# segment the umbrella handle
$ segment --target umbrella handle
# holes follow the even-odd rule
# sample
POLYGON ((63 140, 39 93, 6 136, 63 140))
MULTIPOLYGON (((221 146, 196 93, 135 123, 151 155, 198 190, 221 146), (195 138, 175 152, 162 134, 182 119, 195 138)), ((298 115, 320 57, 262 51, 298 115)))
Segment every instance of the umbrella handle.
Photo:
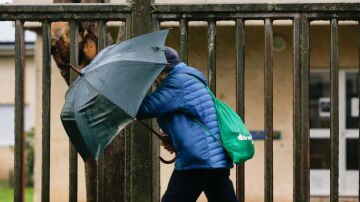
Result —
POLYGON ((166 160, 164 159, 160 156, 159 155, 159 159, 162 163, 167 164, 171 164, 175 162, 177 157, 175 153, 175 157, 174 158, 170 160, 166 160))
POLYGON ((162 136, 151 127, 149 126, 141 120, 135 118, 135 120, 142 124, 143 125, 147 128, 153 133, 160 139, 162 139, 162 136))

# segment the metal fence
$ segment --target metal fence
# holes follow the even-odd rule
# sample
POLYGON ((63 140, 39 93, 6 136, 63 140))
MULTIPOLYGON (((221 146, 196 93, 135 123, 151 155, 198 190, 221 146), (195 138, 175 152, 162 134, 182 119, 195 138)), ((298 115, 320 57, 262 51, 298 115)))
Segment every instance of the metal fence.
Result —
MULTIPOLYGON (((211 89, 216 92, 216 22, 222 20, 234 21, 236 30, 236 68, 236 94, 237 112, 245 118, 244 102, 245 48, 245 37, 244 24, 246 20, 263 20, 265 25, 264 103, 265 143, 265 158, 264 197, 267 202, 273 201, 273 20, 292 20, 293 30, 293 132, 293 201, 310 201, 309 133, 309 38, 310 22, 314 20, 325 20, 330 22, 331 30, 331 66, 330 70, 331 78, 331 167, 330 172, 331 184, 330 197, 331 201, 338 201, 339 150, 338 63, 338 20, 352 20, 359 23, 360 3, 312 4, 233 4, 189 5, 161 5, 142 0, 138 0, 129 5, 101 4, 91 4, 81 5, 77 4, 27 5, 0 5, 0 21, 15 21, 16 27, 16 84, 15 107, 15 201, 23 201, 24 183, 24 45, 24 29, 23 25, 25 21, 40 21, 42 25, 43 46, 42 127, 42 201, 49 201, 50 163, 50 105, 51 101, 50 92, 51 81, 50 74, 50 36, 51 22, 58 21, 71 21, 71 64, 77 65, 78 46, 76 41, 78 22, 88 20, 99 22, 99 37, 98 46, 101 50, 105 45, 105 22, 110 21, 125 21, 127 37, 133 36, 160 29, 160 22, 171 21, 178 21, 180 25, 180 36, 181 58, 184 62, 188 62, 188 25, 190 21, 208 21, 208 76, 211 89)), ((127 201, 154 201, 159 200, 158 192, 159 180, 153 179, 159 177, 158 161, 147 162, 148 157, 153 160, 152 154, 158 153, 158 142, 144 138, 144 131, 136 125, 131 128, 131 138, 126 141, 127 152, 125 156, 127 168, 131 167, 131 171, 126 171, 131 180, 124 179, 131 191, 126 198, 127 201), (132 144, 137 141, 146 146, 140 149, 132 144), (142 173, 140 169, 149 168, 152 172, 142 173)), ((71 148, 70 161, 70 189, 69 201, 77 201, 77 159, 75 150, 71 148)), ((245 201, 245 171, 244 164, 236 167, 237 172, 236 191, 240 201, 245 201)), ((98 201, 104 201, 103 169, 100 162, 98 177, 98 201)), ((75 74, 71 74, 71 80, 75 80, 75 74)))

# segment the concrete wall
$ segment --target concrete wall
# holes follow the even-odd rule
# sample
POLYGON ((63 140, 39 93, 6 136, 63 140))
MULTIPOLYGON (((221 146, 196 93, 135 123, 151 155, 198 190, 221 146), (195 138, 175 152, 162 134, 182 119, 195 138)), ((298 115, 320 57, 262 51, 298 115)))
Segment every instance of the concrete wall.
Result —
MULTIPOLYGON (((274 201, 292 201, 292 161, 292 143, 293 139, 292 118, 292 98, 293 94, 292 87, 293 83, 292 72, 292 28, 288 26, 274 27, 274 34, 283 37, 287 43, 284 51, 274 52, 274 130, 280 131, 282 135, 281 140, 274 141, 274 201)), ((60 122, 59 116, 67 86, 64 82, 53 62, 52 73, 51 138, 51 202, 64 201, 68 195, 68 139, 60 122)), ((246 59, 245 98, 245 117, 247 126, 252 130, 263 130, 264 124, 263 89, 264 85, 263 80, 264 48, 263 44, 264 36, 263 28, 258 26, 246 27, 246 59)), ((35 156, 35 201, 40 201, 41 183, 41 54, 41 37, 38 37, 36 48, 35 63, 30 57, 27 61, 26 84, 26 101, 31 107, 31 120, 36 121, 35 156)), ((233 27, 219 27, 217 37, 217 96, 235 108, 235 35, 233 27)), ((246 201, 252 202, 263 201, 264 180, 264 146, 263 141, 255 141, 256 151, 255 157, 246 163, 246 201)), ((329 68, 329 57, 330 39, 329 28, 324 26, 317 26, 311 28, 311 68, 329 68)), ((189 34, 189 65, 197 67, 206 74, 207 56, 207 34, 206 27, 191 27, 189 34)), ((341 68, 357 68, 358 60, 356 26, 344 26, 339 29, 340 41, 339 60, 341 68)), ((14 92, 14 61, 12 57, 0 57, 0 104, 13 104, 14 92)), ((13 148, 0 148, 0 161, 3 165, 0 171, 0 179, 6 179, 8 175, 8 170, 13 167, 13 148)), ((79 192, 79 201, 85 201, 84 164, 79 156, 79 192)), ((161 195, 165 191, 173 166, 161 164, 161 195)), ((178 29, 174 28, 167 43, 179 49, 178 41, 179 37, 178 29)), ((287 1, 283 0, 269 1, 251 0, 253 1, 240 1, 246 3, 254 3, 265 2, 278 3, 301 2, 315 2, 309 0, 297 1, 287 1)), ((197 3, 224 3, 224 1, 212 0, 198 0, 197 3)), ((28 0, 13 0, 17 3, 33 4, 35 2, 28 0)), ((174 0, 156 0, 155 3, 174 3, 174 0)), ((172 157, 165 151, 161 149, 161 155, 167 159, 172 157)), ((176 3, 194 3, 194 0, 184 0, 176 3)), ((51 3, 51 0, 41 0, 36 3, 51 3)), ((124 3, 126 0, 112 0, 113 3, 124 3)), ((231 177, 235 183, 235 173, 233 168, 231 177)), ((240 3, 235 0, 230 0, 226 3, 240 3)), ((203 195, 198 201, 206 201, 203 195)), ((340 0, 337 2, 352 2, 356 1, 344 1, 340 0)), ((324 0, 318 0, 317 2, 329 2, 324 0)))
MULTIPOLYGON (((274 86, 273 90, 274 96, 274 129, 281 132, 281 140, 274 140, 274 200, 279 201, 292 201, 293 158, 292 154, 293 136, 293 129, 292 125, 293 119, 293 57, 292 26, 274 26, 274 37, 282 37, 286 43, 285 49, 274 50, 274 86)), ((264 69, 264 28, 260 26, 246 26, 245 59, 246 63, 245 94, 245 115, 246 123, 250 130, 263 130, 264 126, 264 69)), ((235 109, 235 31, 233 27, 227 26, 218 28, 217 33, 217 96, 225 101, 235 109)), ((246 163, 246 201, 263 201, 264 185, 264 146, 263 141, 255 141, 256 151, 255 157, 246 163)), ((312 26, 310 34, 310 61, 311 69, 329 69, 330 63, 330 30, 327 25, 312 26)), ((340 69, 358 68, 358 57, 356 33, 356 26, 339 26, 339 61, 340 69)), ((189 31, 189 65, 199 67, 206 74, 207 56, 207 32, 206 27, 191 27, 189 31)), ((168 44, 175 47, 179 50, 179 31, 175 27, 168 40, 168 44)), ((169 178, 166 174, 162 174, 162 193, 166 188, 166 184, 169 178)), ((168 173, 172 168, 162 165, 162 173, 168 173)), ((233 182, 235 174, 233 169, 232 176, 233 182)))
MULTIPOLYGON (((280 140, 274 140, 274 200, 279 201, 292 201, 292 188, 293 170, 292 145, 293 138, 292 119, 293 73, 292 52, 292 26, 279 26, 274 28, 274 35, 284 38, 287 45, 283 51, 274 51, 274 130, 280 131, 282 135, 280 140)), ((246 44, 245 117, 247 126, 252 130, 263 130, 264 124, 263 90, 264 86, 263 80, 264 56, 264 31, 262 26, 246 26, 246 44)), ((63 101, 66 87, 56 67, 53 66, 52 79, 51 152, 51 201, 63 201, 64 197, 68 195, 68 139, 62 127, 59 116, 63 101)), ((235 43, 234 39, 235 33, 234 27, 218 27, 217 34, 217 96, 235 108, 235 43)), ((263 141, 255 141, 256 153, 254 158, 246 163, 246 201, 252 202, 263 201, 264 180, 264 146, 263 141)), ((326 26, 316 26, 311 29, 311 66, 315 68, 329 68, 329 47, 330 37, 326 26)), ((189 65, 194 66, 206 73, 207 59, 207 32, 206 27, 191 27, 189 33, 189 65)), ((341 26, 340 31, 340 68, 357 67, 356 30, 356 26, 341 26)), ((39 201, 40 193, 40 173, 41 169, 40 130, 37 129, 36 168, 36 201, 39 201)), ((165 191, 173 166, 161 164, 161 195, 165 191)), ((85 201, 83 165, 79 157, 79 201, 85 201)), ((174 28, 169 37, 167 44, 178 49, 179 45, 179 35, 178 28, 174 28)), ((39 128, 41 123, 40 100, 37 101, 37 128, 39 128)), ((36 85, 40 87, 41 75, 40 65, 37 65, 36 85)), ((41 53, 41 43, 39 37, 35 53, 41 53)), ((162 150, 161 155, 168 159, 172 157, 167 152, 162 150)), ((41 65, 41 54, 36 54, 36 63, 41 65)), ((41 97, 41 88, 37 87, 37 97, 41 97)), ((231 177, 235 183, 235 173, 233 168, 231 177)), ((203 195, 198 201, 206 201, 203 195)))
MULTIPOLYGON (((329 26, 316 26, 312 27, 310 34, 311 40, 310 55, 311 53, 311 68, 314 69, 318 68, 325 69, 329 70, 330 62, 330 30, 329 26)), ((358 60, 357 37, 356 26, 339 26, 339 65, 340 69, 358 69, 358 60)))
MULTIPOLYGON (((15 96, 15 59, 13 54, 11 55, 0 56, 0 86, 3 88, 0 92, 0 104, 13 104, 15 96)), ((36 97, 34 96, 35 88, 35 65, 33 57, 28 55, 25 61, 25 104, 32 105, 36 102, 36 97)), ((31 113, 32 125, 35 123, 35 113, 31 113)))
POLYGON ((1 166, 0 173, 0 180, 8 180, 10 176, 9 176, 11 171, 13 171, 14 165, 14 147, 10 146, 6 146, 8 147, 0 147, 0 161, 5 163, 1 166))
MULTIPOLYGON (((7 51, 3 51, 0 55, 0 105, 14 105, 15 91, 15 64, 14 53, 12 49, 7 51)), ((35 109, 36 97, 34 96, 35 92, 35 65, 34 60, 32 55, 27 54, 26 60, 25 73, 25 104, 29 107, 30 119, 30 125, 33 126, 35 125, 35 109)), ((0 145, 0 161, 2 165, 0 168, 0 180, 6 180, 9 178, 9 174, 10 170, 13 170, 14 164, 14 150, 13 146, 7 146, 1 147, 0 145)))

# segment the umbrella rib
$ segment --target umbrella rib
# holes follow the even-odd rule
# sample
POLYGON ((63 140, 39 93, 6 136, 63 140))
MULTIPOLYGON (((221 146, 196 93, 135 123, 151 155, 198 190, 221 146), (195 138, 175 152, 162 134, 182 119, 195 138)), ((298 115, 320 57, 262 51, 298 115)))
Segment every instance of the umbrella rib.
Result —
POLYGON ((107 115, 112 112, 112 110, 108 110, 106 111, 101 114, 97 116, 94 116, 92 121, 94 122, 90 124, 92 125, 90 126, 94 126, 99 124, 103 121, 107 119, 107 115))
MULTIPOLYGON (((129 61, 130 62, 138 62, 142 63, 155 64, 159 64, 166 65, 169 63, 165 62, 164 63, 158 62, 151 62, 147 61, 135 60, 120 60, 123 62, 129 61)), ((113 61, 111 62, 105 63, 100 65, 93 69, 88 71, 87 72, 85 67, 83 74, 84 72, 84 74, 92 72, 99 69, 104 66, 109 64, 118 62, 120 61, 113 61)))
MULTIPOLYGON (((147 51, 149 49, 144 49, 144 48, 142 49, 137 49, 127 50, 121 51, 118 53, 122 53, 137 52, 143 50, 147 51)), ((109 46, 109 48, 107 49, 103 49, 104 52, 101 53, 101 55, 103 55, 110 51, 111 50, 116 46, 114 44, 113 46, 109 46)), ((153 46, 149 48, 153 49, 155 47, 162 51, 165 51, 165 49, 161 49, 161 48, 157 46, 153 46)), ((97 61, 97 59, 95 56, 94 60, 88 65, 91 65, 92 63, 97 61)), ((120 41, 119 45, 121 43, 120 41)), ((96 54, 99 55, 100 55, 100 54, 96 54)))
POLYGON ((142 60, 138 58, 133 58, 133 59, 130 57, 125 58, 127 59, 121 59, 124 56, 114 56, 114 57, 107 59, 109 60, 104 60, 103 64, 102 65, 108 64, 113 62, 126 61, 140 62, 145 63, 161 64, 167 64, 167 62, 163 62, 151 61, 142 60), (113 61, 111 62, 107 62, 115 59, 118 59, 116 58, 120 58, 121 60, 113 61))

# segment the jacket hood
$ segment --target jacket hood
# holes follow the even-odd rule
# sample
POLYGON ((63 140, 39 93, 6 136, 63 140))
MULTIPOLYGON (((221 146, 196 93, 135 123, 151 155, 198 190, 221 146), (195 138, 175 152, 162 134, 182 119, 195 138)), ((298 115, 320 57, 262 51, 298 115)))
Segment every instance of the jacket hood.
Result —
POLYGON ((172 70, 170 74, 177 74, 181 73, 190 75, 195 77, 203 82, 203 83, 207 85, 207 81, 203 74, 197 69, 192 67, 187 66, 185 63, 179 63, 179 64, 175 66, 173 70, 172 70))

